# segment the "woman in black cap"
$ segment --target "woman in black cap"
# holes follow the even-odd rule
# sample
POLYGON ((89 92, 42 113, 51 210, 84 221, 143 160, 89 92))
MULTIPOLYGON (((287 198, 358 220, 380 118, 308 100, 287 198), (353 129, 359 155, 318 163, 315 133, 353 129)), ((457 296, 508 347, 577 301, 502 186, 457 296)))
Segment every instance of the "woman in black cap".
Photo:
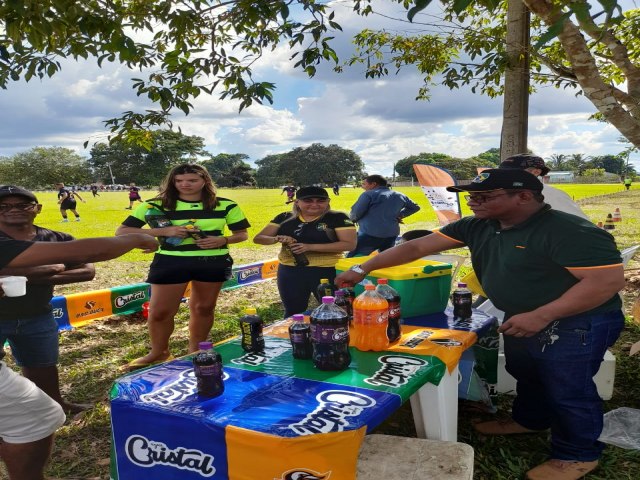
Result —
POLYGON ((279 265, 277 281, 279 291, 285 310, 284 314, 285 318, 297 313, 301 313, 307 310, 310 293, 316 295, 316 291, 321 279, 328 279, 332 283, 336 274, 335 265, 339 259, 343 257, 343 252, 352 250, 356 245, 356 228, 345 213, 331 210, 327 191, 321 187, 310 186, 300 188, 297 192, 292 211, 279 214, 253 238, 254 243, 265 245, 283 244, 279 255, 279 265))

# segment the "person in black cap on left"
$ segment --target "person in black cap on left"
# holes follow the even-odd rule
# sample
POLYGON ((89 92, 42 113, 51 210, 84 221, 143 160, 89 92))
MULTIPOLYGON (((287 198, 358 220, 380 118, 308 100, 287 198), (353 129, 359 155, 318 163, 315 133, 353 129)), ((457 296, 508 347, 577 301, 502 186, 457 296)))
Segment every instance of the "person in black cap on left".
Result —
POLYGON ((297 190, 292 212, 285 212, 278 215, 254 237, 253 241, 258 244, 269 245, 280 243, 282 247, 279 256, 279 265, 277 279, 278 289, 285 309, 284 318, 307 310, 310 293, 317 297, 316 291, 321 279, 327 278, 332 283, 336 274, 335 265, 339 259, 343 257, 343 252, 353 249, 356 244, 356 228, 345 213, 331 210, 329 195, 324 188, 309 186, 297 190), (306 255, 309 265, 296 265, 293 253, 306 255))
POLYGON ((526 472, 526 478, 532 480, 577 480, 596 468, 604 446, 598 441, 603 425, 602 402, 593 379, 599 368, 607 348, 615 342, 625 324, 618 293, 625 285, 622 261, 613 237, 586 219, 555 210, 544 202, 541 181, 525 170, 500 168, 484 170, 469 185, 446 187, 449 191, 469 193, 464 197, 474 214, 442 227, 431 234, 399 245, 335 277, 337 287, 358 283, 372 270, 400 265, 447 249, 469 246, 473 267, 485 292, 496 307, 505 312, 505 320, 498 330, 504 334, 506 369, 517 381, 517 392, 509 421, 496 420, 475 424, 476 430, 485 435, 501 435, 535 433, 551 429, 551 459, 526 472))
MULTIPOLYGON (((8 341, 17 364, 21 367, 23 374, 60 404, 66 412, 76 413, 89 407, 88 406, 71 403, 63 399, 60 391, 58 375, 58 328, 52 312, 51 302, 55 285, 67 284, 92 280, 96 274, 93 264, 66 265, 62 263, 40 265, 36 267, 7 267, 0 269, 0 275, 13 275, 26 276, 28 280, 27 284, 26 295, 13 298, 5 297, 0 300, 0 345, 8 341)), ((67 233, 47 229, 34 224, 35 217, 40 213, 42 207, 33 193, 23 188, 5 185, 0 187, 0 239, 8 239, 41 242, 67 242, 75 239, 67 233)))

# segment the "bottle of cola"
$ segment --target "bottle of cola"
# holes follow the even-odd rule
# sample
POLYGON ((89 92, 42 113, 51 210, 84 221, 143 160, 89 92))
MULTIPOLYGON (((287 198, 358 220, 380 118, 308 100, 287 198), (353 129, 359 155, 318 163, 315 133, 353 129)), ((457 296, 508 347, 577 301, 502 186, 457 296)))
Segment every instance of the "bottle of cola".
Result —
POLYGON ((349 328, 347 315, 345 311, 335 305, 333 296, 324 296, 320 306, 313 310, 310 317, 311 327, 311 337, 313 349, 312 359, 315 367, 321 370, 345 370, 351 362, 351 356, 349 350, 349 328))
POLYGON ((293 257, 295 266, 307 266, 309 265, 309 261, 305 253, 295 253, 291 250, 290 246, 287 245, 286 247, 289 251, 293 257))
POLYGON ((350 325, 353 318, 353 312, 352 305, 348 298, 346 297, 344 289, 339 289, 335 291, 335 305, 343 309, 347 314, 350 325))
POLYGON ((451 297, 452 301, 454 318, 467 319, 472 317, 472 292, 467 287, 466 283, 461 282, 453 292, 451 297))
POLYGON ((390 342, 394 342, 400 338, 401 334, 401 324, 402 318, 400 301, 401 303, 401 298, 398 292, 388 284, 388 279, 381 278, 377 280, 376 292, 388 301, 388 320, 387 335, 390 342))
POLYGON ((335 286, 330 283, 329 279, 325 278, 320 280, 320 284, 318 285, 317 290, 318 298, 320 299, 325 296, 334 296, 335 290, 335 286))
POLYGON ((197 392, 199 396, 207 398, 213 398, 221 395, 224 391, 222 360, 221 355, 215 351, 211 342, 200 342, 198 351, 193 358, 194 373, 197 380, 197 392))
POLYGON ((293 323, 290 325, 288 330, 292 347, 292 353, 294 358, 299 359, 311 359, 312 355, 311 334, 310 325, 304 322, 304 314, 293 314, 293 323))

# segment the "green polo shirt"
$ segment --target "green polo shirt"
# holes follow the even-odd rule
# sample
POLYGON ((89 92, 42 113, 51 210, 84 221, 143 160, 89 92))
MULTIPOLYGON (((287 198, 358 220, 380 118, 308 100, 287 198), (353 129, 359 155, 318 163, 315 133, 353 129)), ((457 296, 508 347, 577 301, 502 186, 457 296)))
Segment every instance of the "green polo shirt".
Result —
MULTIPOLYGON (((502 229, 496 220, 479 219, 471 216, 442 227, 438 232, 469 247, 474 270, 484 290, 496 307, 502 310, 509 316, 530 311, 555 300, 579 281, 570 273, 570 269, 599 268, 622 264, 621 257, 612 235, 588 221, 579 217, 552 209, 548 205, 522 223, 507 229, 502 229)), ((621 309, 621 300, 617 294, 604 303, 586 313, 603 312, 621 309)))
MULTIPOLYGON (((190 202, 178 200, 175 210, 164 210, 165 215, 171 220, 172 224, 178 226, 185 225, 195 219, 195 226, 208 236, 224 236, 225 227, 231 231, 246 230, 250 225, 240 207, 234 201, 221 197, 217 197, 218 205, 212 210, 203 210, 203 202, 190 202)), ((163 244, 157 253, 166 255, 179 256, 217 256, 229 254, 228 248, 202 249, 196 245, 195 241, 188 236, 177 246, 163 244)), ((145 215, 151 205, 161 206, 161 200, 150 200, 139 205, 123 223, 123 225, 136 228, 140 228, 146 224, 145 215)))

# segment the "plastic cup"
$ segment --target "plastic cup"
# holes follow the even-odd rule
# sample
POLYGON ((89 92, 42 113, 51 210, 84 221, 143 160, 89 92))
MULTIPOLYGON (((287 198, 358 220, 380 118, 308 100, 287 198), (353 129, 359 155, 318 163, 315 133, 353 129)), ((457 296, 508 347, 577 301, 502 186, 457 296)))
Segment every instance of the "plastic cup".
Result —
POLYGON ((2 286, 5 296, 10 297, 17 297, 22 296, 26 294, 26 287, 27 277, 21 276, 8 276, 0 278, 0 282, 2 286))

